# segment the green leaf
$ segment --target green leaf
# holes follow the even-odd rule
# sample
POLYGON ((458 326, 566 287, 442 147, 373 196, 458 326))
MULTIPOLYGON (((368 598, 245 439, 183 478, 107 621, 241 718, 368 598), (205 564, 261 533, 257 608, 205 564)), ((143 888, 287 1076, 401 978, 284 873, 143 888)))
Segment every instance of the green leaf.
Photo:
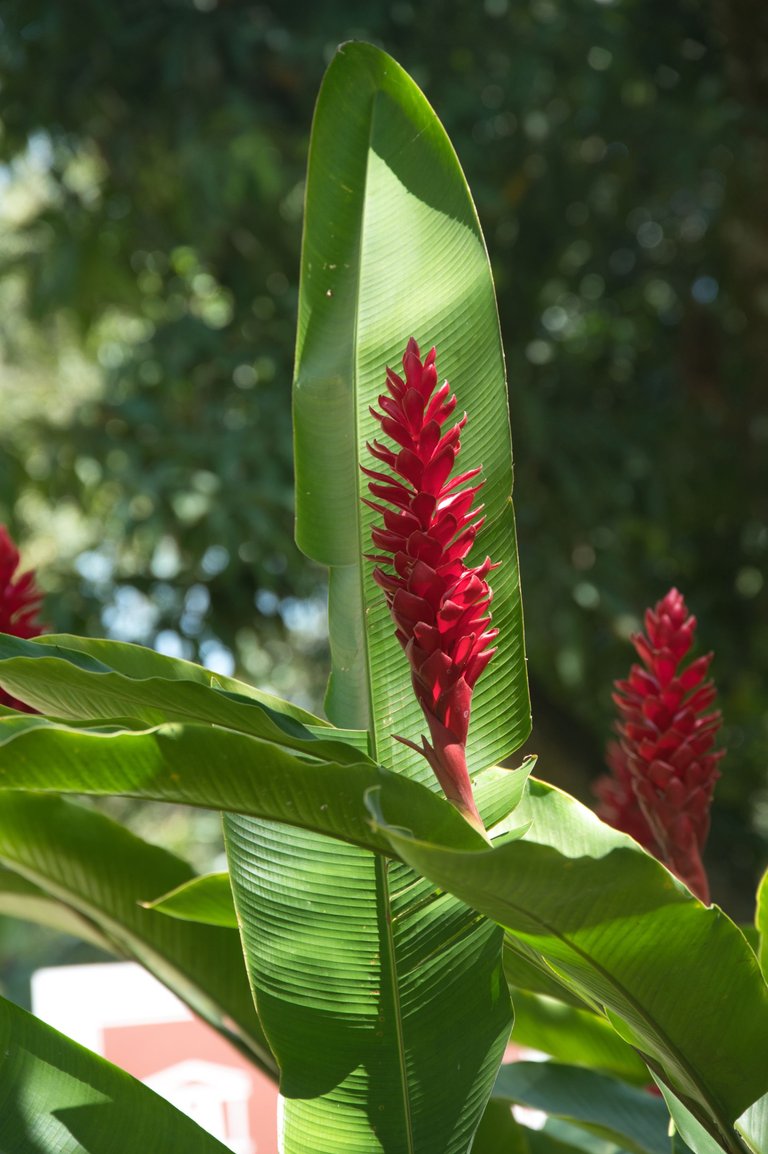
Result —
POLYGON ((521 1046, 541 1051, 561 1061, 614 1074, 624 1079, 643 1085, 648 1083, 648 1070, 636 1053, 613 1029, 603 1017, 547 996, 532 993, 512 987, 511 992, 515 1009, 515 1022, 511 1040, 521 1046))
MULTIPOLYGON (((508 928, 530 951, 539 955, 566 986, 605 1008, 610 1020, 674 1091, 725 1150, 739 1150, 733 1128, 737 1118, 768 1090, 768 993, 754 955, 739 930, 716 908, 705 908, 658 863, 637 848, 633 841, 605 826, 579 804, 542 783, 532 782, 527 808, 534 823, 525 838, 496 850, 469 853, 416 841, 394 828, 389 834, 400 855, 422 873, 508 928)), ((384 813, 371 794, 368 799, 378 823, 384 825, 384 813)))
POLYGON ((141 901, 192 876, 190 865, 161 848, 150 845, 96 811, 52 797, 2 791, 0 795, 0 860, 60 903, 63 910, 94 928, 102 942, 113 952, 136 959, 251 1060, 272 1075, 276 1069, 253 1006, 238 935, 231 930, 185 923, 160 917, 141 907, 141 901))
POLYGON ((226 1154, 228 1149, 150 1089, 4 999, 0 998, 0 1150, 5 1154, 138 1154, 163 1154, 183 1150, 185 1154, 226 1154))
MULTIPOLYGON (((366 761, 350 765, 302 757, 271 743, 210 725, 172 724, 139 731, 108 727, 80 728, 28 714, 0 718, 0 789, 22 789, 103 796, 120 795, 213 808, 277 820, 321 832, 382 853, 393 854, 389 837, 376 828, 363 798, 367 789, 381 789, 400 825, 424 836, 444 830, 454 844, 470 847, 483 841, 450 804, 417 782, 366 761)), ((490 813, 497 821, 506 801, 511 810, 519 798, 528 767, 515 771, 490 769, 490 813)), ((309 741, 306 750, 313 753, 316 747, 309 741)))
POLYGON ((266 740, 307 755, 351 763, 366 757, 366 749, 360 750, 356 734, 342 734, 296 707, 227 678, 215 677, 200 667, 163 656, 138 646, 102 641, 86 641, 69 637, 46 637, 28 641, 0 634, 0 683, 40 712, 78 721, 131 718, 148 726, 170 721, 207 722, 266 740), (353 737, 352 747, 343 737, 353 737))
POLYGON ((183 920, 212 925, 237 928, 237 919, 228 872, 220 872, 197 877, 177 887, 154 901, 143 903, 146 908, 183 920))
POLYGON ((757 951, 761 967, 764 975, 768 982, 768 870, 766 870, 758 886, 755 916, 755 927, 759 936, 757 951))
MULTIPOLYGON (((0 675, 3 685, 12 684, 26 695, 27 704, 44 713, 55 713, 64 718, 106 718, 124 713, 148 721, 167 720, 169 714, 163 711, 178 709, 180 718, 188 718, 189 702, 212 702, 218 698, 223 717, 248 717, 247 711, 227 710, 227 702, 261 707, 263 712, 299 722, 303 726, 328 724, 307 711, 231 677, 211 673, 209 669, 135 645, 63 634, 51 634, 26 640, 0 633, 0 662, 0 675), (187 691, 188 697, 160 699, 156 702, 157 715, 152 715, 151 689, 156 688, 164 695, 168 687, 157 687, 156 680, 174 682, 179 692, 187 691), (199 694, 198 688, 217 690, 216 694, 199 694), (82 678, 80 672, 98 676, 82 678)), ((220 725, 227 724, 218 716, 205 714, 193 716, 196 721, 208 720, 220 725)), ((212 705, 204 705, 203 709, 217 709, 212 705)))
POLYGON ((635 1154, 669 1154, 669 1115, 661 1100, 645 1090, 639 1090, 598 1072, 553 1062, 529 1062, 521 1061, 502 1066, 493 1093, 494 1097, 542 1111, 583 1127, 635 1154))
POLYGON ((474 778, 473 787, 475 799, 490 837, 500 845, 505 838, 522 837, 529 825, 528 820, 520 818, 520 806, 526 796, 528 780, 536 761, 536 756, 528 756, 520 767, 514 770, 504 767, 489 767, 474 778))

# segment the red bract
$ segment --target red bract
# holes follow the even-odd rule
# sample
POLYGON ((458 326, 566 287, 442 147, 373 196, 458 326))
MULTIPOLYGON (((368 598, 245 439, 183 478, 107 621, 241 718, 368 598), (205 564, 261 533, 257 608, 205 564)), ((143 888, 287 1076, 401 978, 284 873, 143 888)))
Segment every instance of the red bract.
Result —
MULTIPOLYGON (((0 632, 27 639, 40 635, 44 631, 36 619, 42 596, 36 588, 33 573, 27 572, 14 579, 20 560, 19 553, 4 525, 0 525, 0 632)), ((25 712, 35 712, 29 707, 0 688, 0 704, 25 712)))
POLYGON ((628 679, 616 682, 614 700, 621 716, 616 728, 620 740, 609 748, 609 763, 614 774, 600 779, 594 788, 602 801, 598 811, 607 822, 631 834, 672 870, 704 903, 709 901, 709 886, 700 855, 709 831, 709 814, 714 787, 719 775, 717 764, 724 752, 712 752, 722 717, 718 711, 709 711, 717 693, 707 675, 712 653, 682 665, 693 645, 696 621, 688 612, 682 595, 674 588, 645 616, 645 635, 637 634, 631 638, 643 665, 633 664, 628 679))
POLYGON ((473 687, 495 651, 491 645, 499 631, 490 627, 488 573, 495 567, 488 558, 474 569, 463 563, 483 522, 482 507, 471 508, 482 483, 468 484, 481 472, 478 467, 451 479, 466 415, 446 432, 442 429, 457 405, 447 381, 437 388, 436 351, 433 347, 422 362, 417 342, 411 337, 403 358, 404 379, 387 367, 387 392, 378 398, 380 410, 370 411, 397 447, 393 449, 376 440, 368 444, 369 452, 396 475, 365 469, 373 499, 364 502, 381 515, 384 522, 372 529, 372 540, 380 552, 368 558, 378 563, 372 576, 384 591, 396 628, 396 635, 410 663, 413 687, 429 727, 431 743, 422 736, 422 745, 398 738, 427 758, 449 800, 481 831, 483 826, 474 801, 466 761, 466 744, 473 687))

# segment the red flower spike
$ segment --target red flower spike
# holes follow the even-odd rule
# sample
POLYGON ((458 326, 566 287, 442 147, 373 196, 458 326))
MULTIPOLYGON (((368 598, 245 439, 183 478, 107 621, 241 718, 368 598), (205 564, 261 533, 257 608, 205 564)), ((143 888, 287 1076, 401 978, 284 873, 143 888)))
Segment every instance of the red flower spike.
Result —
POLYGON ((701 856, 709 830, 709 811, 723 751, 712 752, 722 718, 718 711, 706 712, 715 700, 714 684, 706 678, 712 654, 701 657, 680 668, 693 645, 697 619, 688 613, 683 596, 674 588, 645 616, 645 633, 631 638, 642 665, 633 665, 628 678, 615 682, 614 700, 619 711, 618 740, 608 745, 607 758, 611 772, 595 782, 599 815, 612 826, 630 834, 681 879, 707 905, 709 901, 709 887, 701 856))
POLYGON ((463 564, 482 523, 481 508, 471 508, 482 483, 468 486, 481 470, 477 468, 451 479, 466 415, 445 433, 442 428, 457 406, 447 381, 439 387, 433 347, 422 361, 416 340, 410 338, 403 359, 404 379, 387 367, 386 389, 371 412, 398 449, 392 450, 376 439, 367 446, 373 457, 389 466, 394 477, 363 467, 374 501, 363 500, 384 518, 371 532, 378 553, 367 558, 377 563, 372 576, 384 592, 396 629, 396 635, 410 663, 413 688, 429 727, 431 743, 422 737, 420 746, 405 737, 397 739, 425 756, 448 798, 474 827, 486 834, 474 801, 466 760, 466 744, 473 687, 495 651, 490 648, 499 631, 490 628, 489 606, 492 594, 486 578, 493 566, 489 559, 474 569, 463 564), (395 572, 380 568, 388 564, 395 572))
MULTIPOLYGON (((33 572, 24 573, 14 579, 20 560, 19 553, 4 525, 0 525, 0 632, 26 639, 38 636, 43 632, 43 627, 35 620, 43 597, 36 587, 33 572)), ((24 703, 14 698, 0 687, 0 704, 24 712, 36 712, 24 703)))

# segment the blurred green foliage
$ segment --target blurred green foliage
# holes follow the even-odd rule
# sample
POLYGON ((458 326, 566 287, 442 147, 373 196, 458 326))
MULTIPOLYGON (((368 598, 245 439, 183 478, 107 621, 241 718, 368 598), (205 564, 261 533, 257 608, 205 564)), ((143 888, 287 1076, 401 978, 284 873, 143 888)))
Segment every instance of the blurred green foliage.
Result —
POLYGON ((304 173, 312 108, 322 72, 337 43, 350 38, 370 39, 391 52, 424 88, 458 148, 489 244, 507 353, 517 466, 516 491, 536 740, 548 755, 539 769, 584 794, 584 774, 597 774, 612 717, 610 686, 632 659, 627 639, 644 609, 676 583, 699 618, 700 644, 714 650, 728 745, 710 854, 714 894, 746 912, 768 829, 766 673, 768 669, 768 474, 764 378, 768 227, 762 206, 768 162, 765 15, 739 0, 511 0, 301 4, 190 0, 6 0, 1 9, 1 337, 0 510, 39 567, 55 628, 140 640, 244 675, 285 695, 317 703, 323 678, 323 576, 299 556, 292 541, 290 384, 304 173))

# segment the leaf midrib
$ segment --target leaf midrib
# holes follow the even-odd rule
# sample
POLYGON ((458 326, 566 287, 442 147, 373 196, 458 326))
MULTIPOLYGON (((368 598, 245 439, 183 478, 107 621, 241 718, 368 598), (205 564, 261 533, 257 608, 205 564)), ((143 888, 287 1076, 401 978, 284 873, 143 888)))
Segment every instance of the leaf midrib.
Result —
POLYGON ((403 1154, 415 1154, 413 1124, 405 1058, 405 1032, 402 1008, 396 946, 394 940, 389 875, 389 860, 380 855, 376 855, 377 868, 382 899, 386 904, 384 923, 386 927, 386 944, 390 962, 389 971, 400 1077, 406 1137, 408 1145, 403 1154))
MULTIPOLYGON (((394 938, 388 860, 377 853, 375 867, 379 882, 378 893, 385 906, 383 920, 387 932, 381 947, 386 946, 393 1011, 404 1126, 407 1146, 402 1154, 416 1154, 410 1093, 405 1055, 405 1023, 401 999, 397 952, 394 938)), ((354 376, 354 441, 357 464, 361 459, 361 442, 359 384, 359 319, 364 241, 369 204, 368 187, 376 98, 375 90, 371 98, 368 122, 368 142, 365 170, 365 183, 362 193, 362 207, 356 269, 358 289, 355 295, 355 310, 352 328, 352 361, 354 376)), ((364 629, 366 688, 371 749, 371 755, 375 762, 379 760, 378 739, 372 670, 372 658, 368 631, 364 629)), ((361 607, 365 606, 365 568, 362 562, 363 544, 363 507, 358 495, 355 505, 357 540, 359 548, 357 568, 361 607)))

